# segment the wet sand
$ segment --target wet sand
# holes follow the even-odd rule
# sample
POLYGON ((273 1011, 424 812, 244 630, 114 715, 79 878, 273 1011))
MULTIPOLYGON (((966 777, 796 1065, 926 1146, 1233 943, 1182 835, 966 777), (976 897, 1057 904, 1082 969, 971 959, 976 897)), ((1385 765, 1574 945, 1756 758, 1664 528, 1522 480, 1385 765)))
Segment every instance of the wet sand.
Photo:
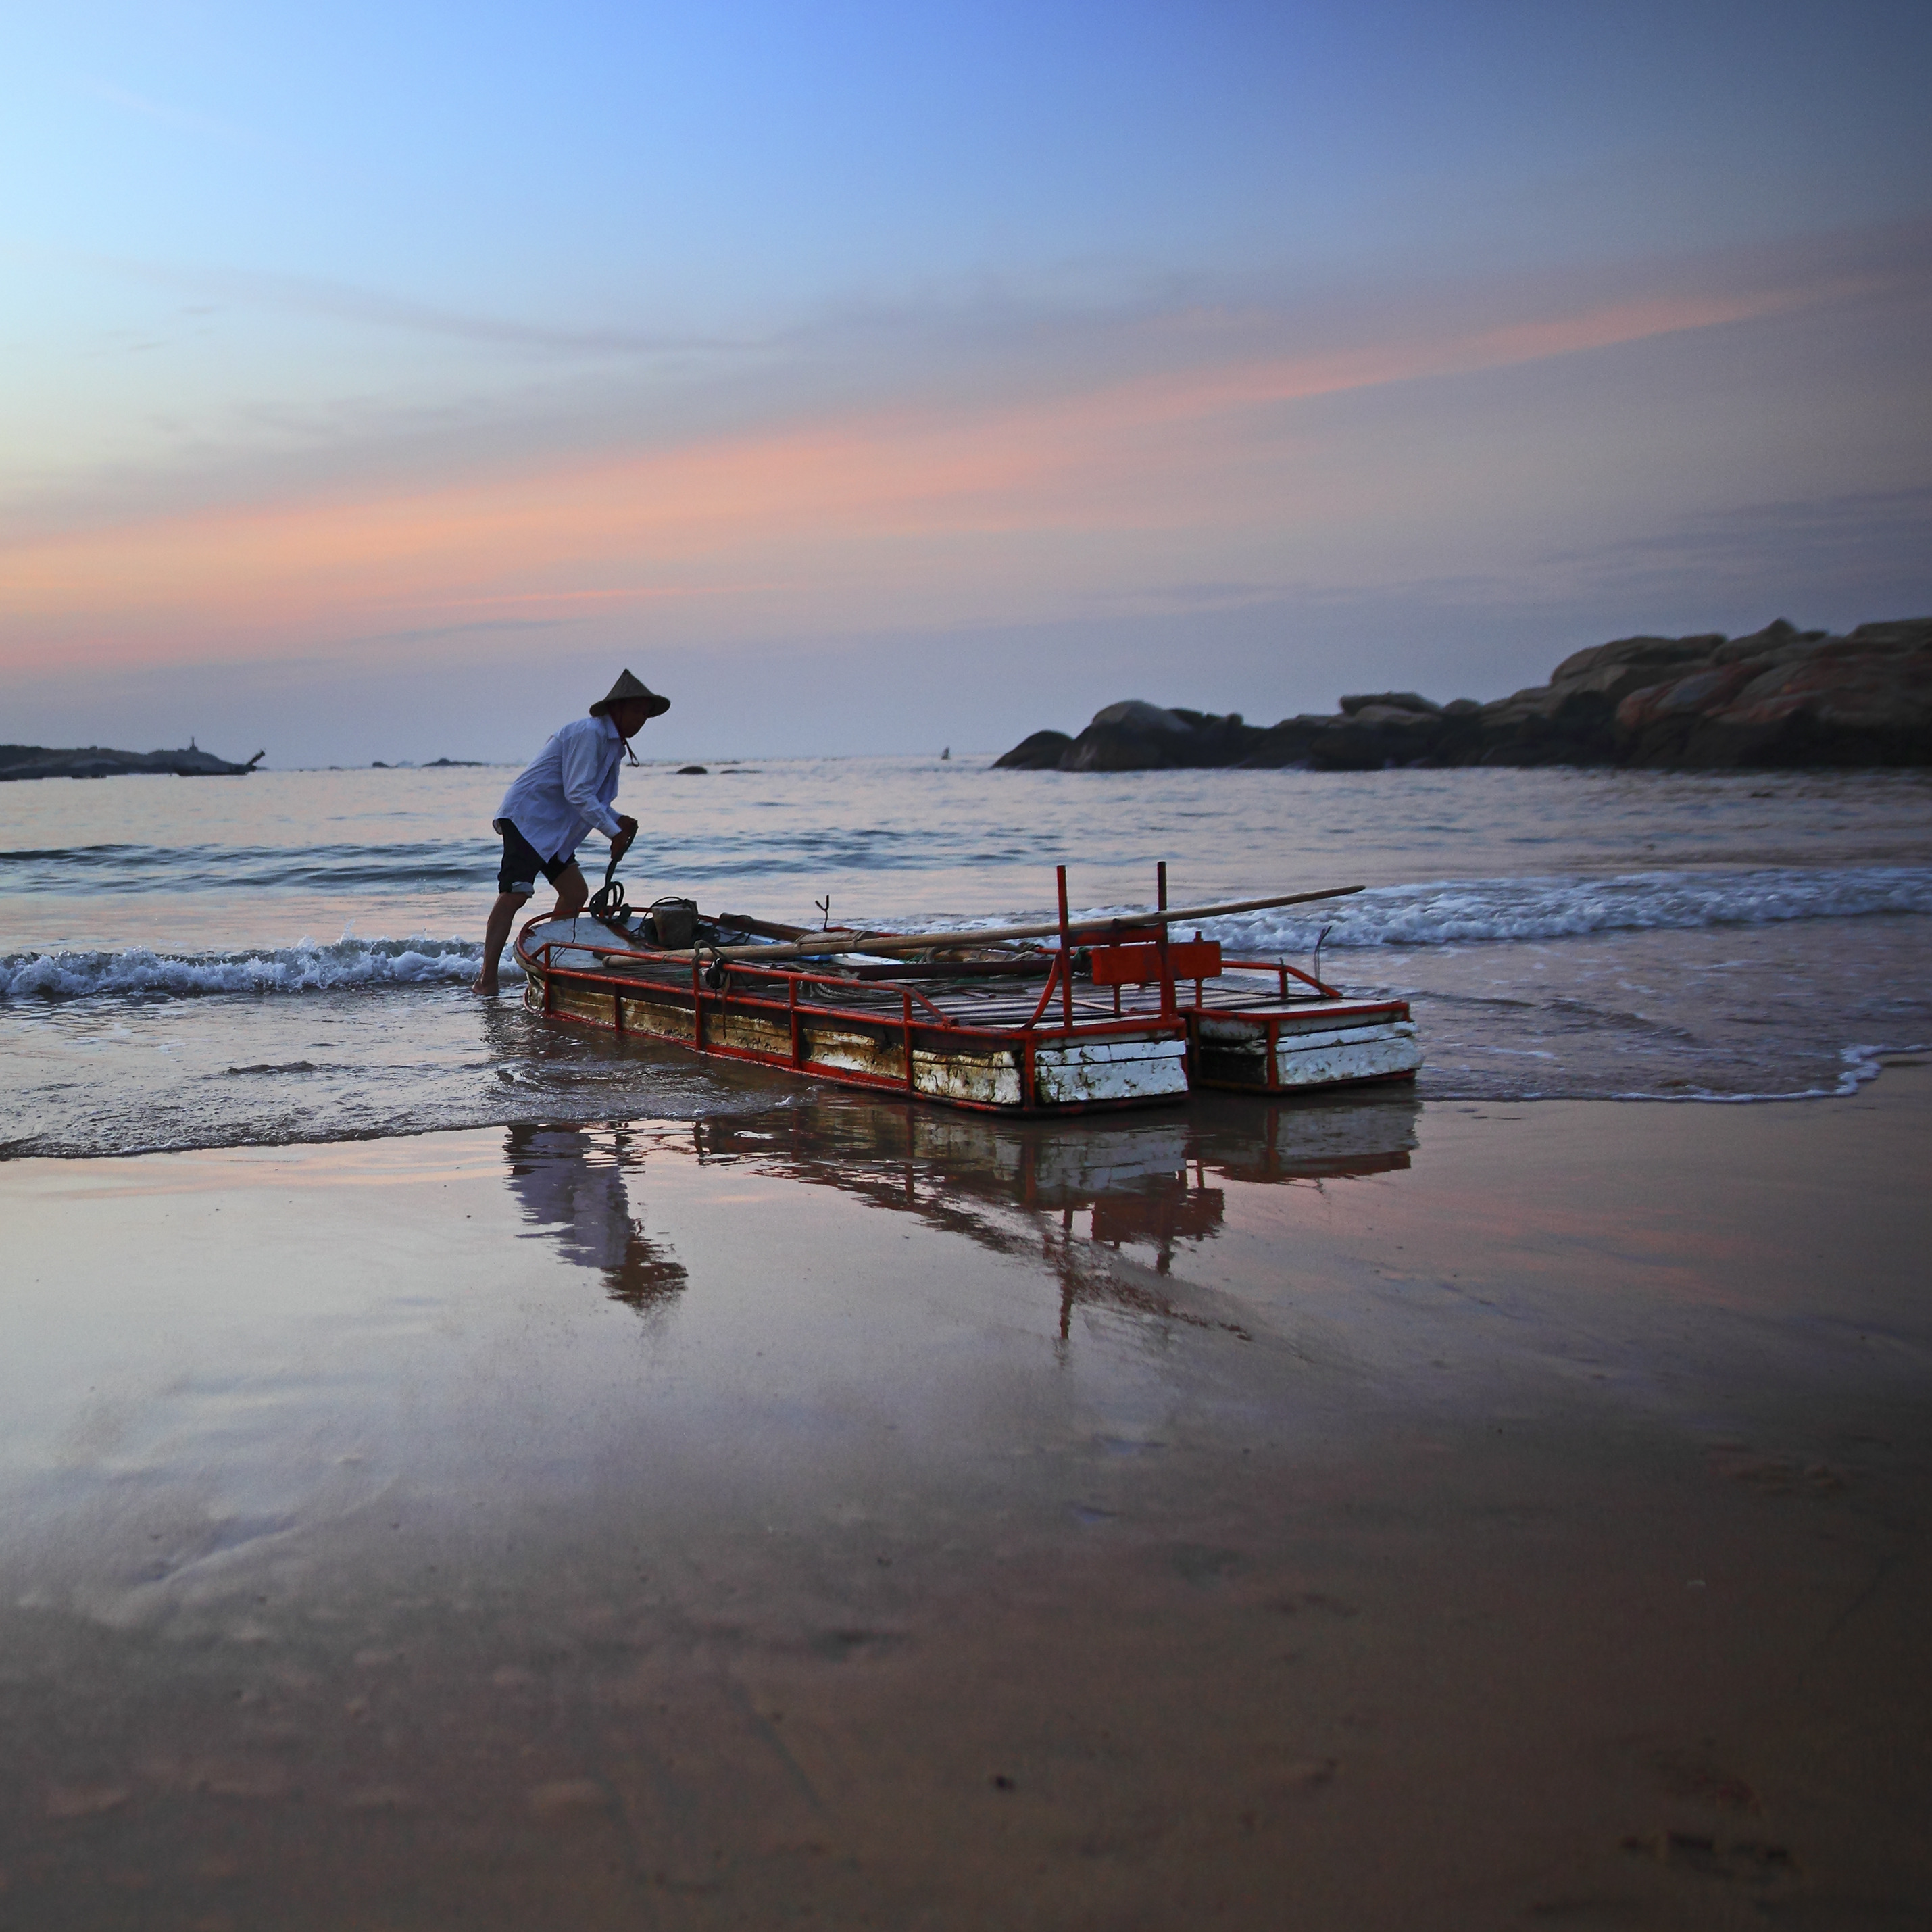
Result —
POLYGON ((1924 1925, 1930 1912, 1932 1300, 1925 1286, 1932 1070, 1905 1065, 1852 1099, 1785 1106, 1193 1103, 1172 1114, 1036 1129, 788 1089, 724 1123, 488 1130, 328 1147, 0 1166, 8 1264, 0 1322, 0 1923, 11 1927, 1042 1926, 1924 1925))

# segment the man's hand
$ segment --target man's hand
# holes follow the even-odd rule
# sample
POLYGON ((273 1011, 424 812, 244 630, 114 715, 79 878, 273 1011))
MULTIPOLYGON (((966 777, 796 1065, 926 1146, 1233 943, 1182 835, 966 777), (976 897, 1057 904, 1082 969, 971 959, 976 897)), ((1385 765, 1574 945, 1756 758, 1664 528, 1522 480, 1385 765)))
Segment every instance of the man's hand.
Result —
POLYGON ((639 828, 638 821, 633 818, 620 814, 617 821, 620 829, 620 836, 612 842, 612 856, 614 862, 627 851, 635 838, 639 828))

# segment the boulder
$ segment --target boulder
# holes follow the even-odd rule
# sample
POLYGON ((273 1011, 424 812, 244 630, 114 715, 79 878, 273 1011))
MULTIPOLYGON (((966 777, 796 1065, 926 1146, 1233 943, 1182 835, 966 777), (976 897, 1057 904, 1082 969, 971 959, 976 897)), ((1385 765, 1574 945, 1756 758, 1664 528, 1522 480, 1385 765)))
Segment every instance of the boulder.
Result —
POLYGON ((1032 770, 1059 769, 1061 758, 1075 742, 1069 734, 1054 729, 1036 731, 994 761, 994 768, 1032 770))
POLYGON ((1116 772, 1170 768, 1180 764, 1171 735, 1163 731, 1144 732, 1112 725, 1094 724, 1084 730, 1062 754, 1058 767, 1064 770, 1116 772))
POLYGON ((1807 765, 1917 765, 1932 764, 1932 618, 1864 626, 1842 638, 1822 632, 1801 632, 1782 620, 1722 648, 1708 670, 1632 693, 1619 705, 1616 721, 1624 760, 1634 764, 1700 768, 1807 765))
POLYGON ((1775 668, 1748 683, 1726 703, 1712 706, 1696 721, 1679 754, 1683 762, 1699 766, 1920 766, 1932 764, 1932 650, 1820 652, 1808 662, 1775 668))
POLYGON ((1646 635, 1633 636, 1580 650, 1560 662, 1551 674, 1551 685, 1558 684, 1604 666, 1648 664, 1661 666, 1705 658, 1725 640, 1722 634, 1705 634, 1678 638, 1646 635))
POLYGON ((1123 771, 1181 767, 1215 768, 1238 764, 1258 745, 1264 734, 1257 728, 1247 725, 1238 712, 1222 716, 1180 708, 1167 709, 1138 700, 1126 700, 1106 706, 1063 752, 1058 761, 1060 770, 1123 771))
POLYGON ((1429 761, 1444 735, 1445 722, 1437 710, 1421 711, 1392 704, 1369 703, 1326 723, 1311 742, 1308 759, 1314 769, 1325 770, 1368 770, 1429 761))
POLYGON ((1858 652, 1904 654, 1932 650, 1932 616, 1874 622, 1858 626, 1842 640, 1845 647, 1858 652))
POLYGON ((1443 707, 1414 692, 1346 695, 1339 700, 1342 714, 1352 716, 1367 707, 1376 706, 1435 716, 1442 716, 1443 707))
POLYGON ((1830 634, 1822 631, 1800 632, 1784 619, 1778 619, 1760 632, 1744 635, 1720 644, 1712 654, 1711 662, 1724 664, 1748 659, 1784 658, 1807 654, 1830 634))
POLYGON ((1223 716, 1205 715, 1185 748, 1188 764, 1202 768, 1224 768, 1245 762, 1267 735, 1260 728, 1247 724, 1239 712, 1223 716))
POLYGON ((1282 769, 1309 763, 1311 748, 1318 734, 1334 721, 1326 714, 1303 714, 1283 721, 1258 734, 1256 742, 1239 761, 1244 766, 1258 769, 1282 769))
POLYGON ((1231 766, 1363 770, 1414 765, 1628 764, 1702 768, 1751 764, 1932 764, 1932 616, 1865 623, 1844 636, 1799 629, 1784 618, 1746 635, 1630 636, 1570 654, 1547 682, 1486 704, 1462 698, 1441 706, 1414 692, 1348 694, 1336 715, 1301 714, 1262 730, 1240 717, 1127 700, 1103 707, 1078 738, 1038 731, 996 762, 1006 768, 1112 771, 1231 766))
POLYGON ((1706 667, 1723 639, 1719 633, 1676 639, 1636 636, 1575 653, 1560 663, 1550 683, 1522 690, 1480 708, 1474 730, 1458 734, 1454 761, 1505 765, 1562 763, 1587 765, 1613 761, 1619 753, 1617 708, 1630 697, 1706 667))
POLYGON ((1688 676, 1640 688, 1624 698, 1616 709, 1615 723, 1627 763, 1649 766, 1680 763, 1696 728, 1707 712, 1722 708, 1757 678, 1762 668, 1756 660, 1702 668, 1688 676))
POLYGON ((1568 687, 1534 687, 1481 706, 1474 718, 1456 720, 1459 762, 1508 765, 1600 762, 1608 750, 1598 742, 1597 721, 1591 716, 1565 712, 1566 704, 1578 694, 1568 687))
MULTIPOLYGON (((1138 700, 1119 701, 1102 708, 1090 721, 1090 728, 1116 729, 1136 734, 1185 733, 1195 728, 1185 716, 1175 711, 1138 700)), ((1196 713, 1192 716, 1197 722, 1204 714, 1196 713)))

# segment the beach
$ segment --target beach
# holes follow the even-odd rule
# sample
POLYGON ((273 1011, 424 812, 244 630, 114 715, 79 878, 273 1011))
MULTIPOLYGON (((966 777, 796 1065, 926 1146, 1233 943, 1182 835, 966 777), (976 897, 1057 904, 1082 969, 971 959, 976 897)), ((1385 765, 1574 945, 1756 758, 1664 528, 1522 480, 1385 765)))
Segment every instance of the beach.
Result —
POLYGON ((1923 1287, 1932 1072, 1902 1055, 1870 1085, 1782 1106, 1361 1097, 1275 1106, 1208 1096, 1124 1121, 1000 1122, 770 1083, 721 1118, 509 1124, 330 1144, 0 1164, 10 1276, 0 1398, 7 1589, 0 1612, 0 1919, 38 1926, 1042 1925, 1922 1924, 1931 1898, 1932 1682, 1922 1632, 1931 1574, 1932 1319, 1923 1287))
POLYGON ((246 7, 18 8, 0 69, 8 281, 0 461, 0 1932, 1932 1932, 1932 224, 1924 99, 1932 7, 246 7))

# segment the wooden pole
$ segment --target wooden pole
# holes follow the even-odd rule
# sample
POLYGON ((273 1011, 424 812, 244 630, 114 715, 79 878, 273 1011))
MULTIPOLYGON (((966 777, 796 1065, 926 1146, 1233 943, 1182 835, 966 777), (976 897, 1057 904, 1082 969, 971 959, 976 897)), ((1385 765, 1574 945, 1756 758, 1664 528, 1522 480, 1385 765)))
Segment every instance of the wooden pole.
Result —
POLYGON ((1157 941, 1160 991, 1160 1009, 1164 1017, 1172 1018, 1174 1010, 1175 1000, 1168 946, 1167 863, 1164 860, 1157 863, 1156 885, 1156 908, 1162 915, 1159 925, 1157 941))
POLYGON ((1058 962, 1062 988, 1063 1021, 1065 1029, 1070 1033, 1072 1024, 1072 979, 1066 866, 1063 864, 1056 867, 1060 952, 1058 962))
MULTIPOLYGON (((887 954, 940 946, 967 946, 1057 936, 1060 929, 1057 920, 1051 922, 974 930, 907 933, 849 929, 809 940, 783 944, 735 946, 706 950, 706 956, 751 963, 770 963, 785 958, 859 952, 887 954)), ((1366 890, 1362 885, 1351 886, 1236 902, 1070 920, 1070 934, 1076 943, 1101 939, 1156 922, 1204 920, 1351 896, 1366 890)))

